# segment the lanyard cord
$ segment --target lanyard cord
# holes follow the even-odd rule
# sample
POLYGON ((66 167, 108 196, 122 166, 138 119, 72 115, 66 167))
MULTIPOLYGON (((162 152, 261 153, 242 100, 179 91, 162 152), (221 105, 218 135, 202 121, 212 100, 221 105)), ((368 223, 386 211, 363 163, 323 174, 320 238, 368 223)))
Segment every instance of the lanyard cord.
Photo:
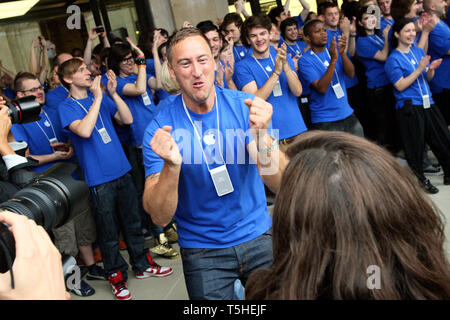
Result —
POLYGON ((371 41, 376 43, 377 45, 381 45, 381 47, 384 47, 384 42, 379 36, 374 34, 373 36, 375 37, 368 36, 369 40, 371 40, 371 41))
MULTIPOLYGON (((88 112, 83 105, 76 100, 72 97, 70 98, 77 103, 86 113, 87 114, 88 112)), ((103 127, 104 128, 101 128, 106 130, 104 123, 102 119, 102 117, 100 113, 100 112, 99 110, 99 114, 101 122, 103 127)), ((100 133, 96 126, 96 123, 94 126, 97 131, 98 132, 100 133)), ((94 102, 93 98, 92 100, 92 104, 94 102)))
MULTIPOLYGON (((57 139, 57 138, 54 128, 50 119, 44 110, 43 111, 43 112, 45 115, 50 124, 51 127, 55 138, 57 139)), ((50 139, 46 133, 37 121, 36 123, 37 125, 44 134, 49 141, 50 143, 50 139)))
MULTIPOLYGON (((404 53, 400 51, 399 51, 408 62, 410 63, 414 70, 416 70, 416 69, 413 63, 409 60, 407 55, 404 53)), ((418 84, 420 93, 422 97, 424 96, 419 79, 419 76, 416 80, 418 84)), ((426 88, 426 86, 427 88, 425 79, 422 72, 420 75, 424 83, 426 93, 428 94, 428 90, 426 88)), ((417 66, 419 66, 419 64, 414 54, 411 49, 410 51, 412 55, 415 62, 416 62, 417 66)))
MULTIPOLYGON (((257 63, 264 72, 269 80, 270 77, 266 71, 263 67, 258 60, 258 58, 257 60, 253 54, 252 56, 257 63)), ((273 59, 270 53, 269 54, 270 58, 273 64, 275 70, 275 64, 273 59)))
MULTIPOLYGON (((198 140, 200 147, 201 147, 203 156, 209 172, 210 171, 211 171, 209 167, 205 152, 204 151, 202 143, 202 140, 199 133, 190 116, 184 101, 183 97, 182 96, 182 101, 184 110, 188 118, 192 125, 198 140)), ((215 102, 216 106, 217 126, 218 133, 217 136, 219 147, 219 153, 221 157, 224 164, 225 164, 225 161, 221 151, 220 136, 220 129, 219 114, 219 110, 218 112, 219 107, 217 98, 217 94, 216 93, 215 102)))
MULTIPOLYGON (((311 50, 311 54, 313 54, 321 64, 321 65, 325 67, 325 69, 326 70, 329 68, 324 66, 326 65, 325 64, 321 59, 320 59, 318 55, 311 50)), ((335 68, 334 72, 337 78, 338 83, 340 84, 340 82, 339 77, 336 71, 336 70, 335 68)), ((325 49, 327 53, 327 54, 331 61, 331 57, 329 53, 327 48, 325 49)), ((326 60, 327 62, 329 61, 327 60, 326 60)))

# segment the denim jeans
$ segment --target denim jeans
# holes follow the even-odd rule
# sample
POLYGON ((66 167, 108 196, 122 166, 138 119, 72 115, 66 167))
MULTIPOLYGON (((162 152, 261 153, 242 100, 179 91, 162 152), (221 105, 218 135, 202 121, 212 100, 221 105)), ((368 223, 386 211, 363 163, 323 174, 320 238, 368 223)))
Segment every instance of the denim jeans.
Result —
POLYGON ((120 270, 126 281, 128 265, 119 252, 119 235, 121 231, 126 243, 130 258, 130 263, 133 269, 137 273, 143 272, 149 267, 149 263, 146 258, 146 254, 148 250, 144 248, 144 238, 142 233, 141 224, 138 208, 138 200, 136 190, 132 180, 131 174, 127 173, 122 177, 107 183, 90 188, 94 214, 94 219, 96 223, 97 233, 97 240, 101 252, 105 270, 108 275, 116 272, 120 270))
POLYGON ((250 274, 257 269, 270 267, 273 260, 272 247, 272 229, 255 239, 229 248, 219 249, 203 249, 181 248, 183 267, 186 285, 190 299, 195 300, 232 300, 236 298, 235 291, 235 280, 239 278, 244 286, 250 274))

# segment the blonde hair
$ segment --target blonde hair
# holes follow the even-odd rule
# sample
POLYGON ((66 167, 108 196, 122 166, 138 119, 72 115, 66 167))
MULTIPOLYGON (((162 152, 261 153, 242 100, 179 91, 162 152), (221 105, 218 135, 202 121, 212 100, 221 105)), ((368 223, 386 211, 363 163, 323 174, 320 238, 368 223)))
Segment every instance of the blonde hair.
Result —
POLYGON ((176 79, 171 77, 170 73, 168 69, 168 62, 167 60, 162 64, 161 71, 161 83, 164 90, 171 94, 175 94, 179 93, 180 89, 180 87, 176 79))

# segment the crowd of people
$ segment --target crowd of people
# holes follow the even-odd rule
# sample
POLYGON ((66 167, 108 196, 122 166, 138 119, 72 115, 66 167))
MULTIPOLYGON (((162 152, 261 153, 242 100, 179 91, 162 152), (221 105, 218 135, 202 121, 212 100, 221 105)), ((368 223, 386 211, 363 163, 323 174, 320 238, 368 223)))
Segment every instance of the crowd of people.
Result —
MULTIPOLYGON (((33 95, 42 107, 40 121, 12 126, 10 140, 28 142, 28 156, 39 162, 33 170, 42 172, 57 162, 70 161, 79 164, 78 178, 84 180, 90 188, 91 210, 52 232, 54 243, 60 252, 75 256, 88 268, 87 279, 109 281, 115 299, 126 300, 133 298, 127 284, 129 266, 119 250, 126 247, 136 279, 171 276, 173 269, 156 264, 151 254, 170 259, 182 258, 184 277, 190 299, 243 299, 240 288, 246 287, 246 298, 292 299, 345 298, 359 299, 450 298, 450 268, 443 248, 444 236, 439 210, 421 193, 438 193, 425 174, 443 172, 443 184, 450 185, 450 12, 446 0, 376 0, 344 1, 341 8, 333 1, 320 2, 314 14, 305 0, 299 0, 304 10, 294 18, 289 13, 290 1, 265 13, 248 15, 243 0, 237 0, 235 13, 229 13, 216 23, 207 19, 194 26, 188 21, 172 35, 162 28, 141 32, 137 45, 129 39, 109 39, 103 30, 90 29, 85 50, 75 48, 72 52, 58 52, 49 64, 46 41, 39 35, 32 42, 29 71, 13 74, 0 64, 3 97, 11 99, 33 95), (382 268, 382 291, 366 288, 366 268, 375 264, 382 268), (273 235, 266 194, 276 194, 273 235), (148 235, 154 238, 155 246, 149 250, 144 246, 148 235), (410 169, 403 168, 394 157, 404 157, 410 169), (429 148, 439 163, 429 160, 429 148), (180 254, 170 244, 179 241, 180 254), (92 49, 96 37, 102 41, 92 49)), ((73 292, 81 296, 94 295, 94 289, 84 280, 73 292)), ((8 216, 0 216, 5 221, 19 223, 8 216)))

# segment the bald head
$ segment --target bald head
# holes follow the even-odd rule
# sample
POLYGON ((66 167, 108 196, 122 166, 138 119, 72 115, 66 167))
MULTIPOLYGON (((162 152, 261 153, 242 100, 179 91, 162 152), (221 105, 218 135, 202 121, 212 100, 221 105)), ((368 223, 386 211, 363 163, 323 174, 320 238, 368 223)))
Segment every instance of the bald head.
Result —
POLYGON ((445 11, 446 1, 444 0, 424 0, 423 5, 424 10, 428 13, 431 14, 435 14, 440 18, 441 18, 445 15, 445 11))
POLYGON ((58 55, 56 59, 58 67, 59 66, 61 66, 64 62, 69 60, 73 58, 73 56, 71 54, 67 53, 62 53, 58 55))

